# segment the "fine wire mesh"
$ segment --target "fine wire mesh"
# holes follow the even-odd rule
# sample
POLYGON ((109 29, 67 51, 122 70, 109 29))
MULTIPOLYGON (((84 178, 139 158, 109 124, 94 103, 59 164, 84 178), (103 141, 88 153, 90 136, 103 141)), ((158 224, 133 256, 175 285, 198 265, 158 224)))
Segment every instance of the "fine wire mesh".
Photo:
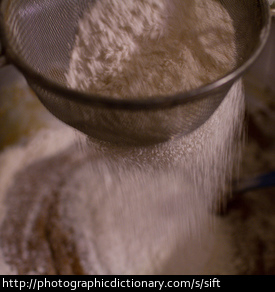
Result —
MULTIPOLYGON (((138 145, 157 143, 190 133, 204 123, 215 111, 235 80, 230 80, 224 84, 217 87, 188 102, 179 103, 175 106, 148 109, 148 104, 146 109, 139 108, 129 110, 124 108, 105 106, 96 106, 93 102, 93 95, 90 102, 81 103, 77 96, 73 99, 67 98, 66 94, 49 87, 47 88, 36 79, 26 74, 27 80, 45 107, 58 118, 73 127, 95 138, 111 142, 138 145)), ((69 68, 70 58, 74 43, 79 21, 85 11, 95 0, 23 0, 19 1, 3 0, 1 6, 4 23, 3 28, 7 47, 11 49, 16 59, 22 61, 26 66, 46 79, 68 88, 65 76, 69 68)), ((267 27, 266 2, 262 0, 220 0, 232 18, 236 32, 237 60, 237 65, 236 69, 250 59, 262 42, 261 33, 267 27)))

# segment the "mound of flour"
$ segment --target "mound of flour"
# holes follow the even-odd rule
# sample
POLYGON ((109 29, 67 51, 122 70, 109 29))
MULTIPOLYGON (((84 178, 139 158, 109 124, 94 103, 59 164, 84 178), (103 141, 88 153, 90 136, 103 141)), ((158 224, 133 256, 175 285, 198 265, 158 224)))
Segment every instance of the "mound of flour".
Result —
POLYGON ((198 0, 104 0, 95 2, 84 15, 80 22, 71 58, 70 67, 66 77, 68 83, 71 87, 92 93, 120 98, 143 97, 172 94, 189 90, 211 82, 221 77, 233 69, 235 64, 235 56, 234 31, 232 21, 230 17, 219 1, 213 0, 204 1, 198 0))

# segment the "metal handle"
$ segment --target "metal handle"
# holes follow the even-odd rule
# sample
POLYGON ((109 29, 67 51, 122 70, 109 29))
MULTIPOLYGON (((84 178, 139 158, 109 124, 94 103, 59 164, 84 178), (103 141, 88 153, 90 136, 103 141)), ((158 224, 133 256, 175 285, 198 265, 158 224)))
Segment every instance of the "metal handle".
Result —
POLYGON ((275 186, 275 171, 271 171, 271 172, 254 177, 246 179, 244 179, 238 182, 235 182, 233 188, 233 193, 239 194, 258 189, 266 188, 275 186))

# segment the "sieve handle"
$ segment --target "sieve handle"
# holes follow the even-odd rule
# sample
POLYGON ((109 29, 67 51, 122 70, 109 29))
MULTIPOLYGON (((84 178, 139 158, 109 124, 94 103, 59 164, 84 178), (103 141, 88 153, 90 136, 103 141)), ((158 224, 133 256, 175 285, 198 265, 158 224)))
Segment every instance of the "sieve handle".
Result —
POLYGON ((254 177, 242 180, 236 184, 235 182, 235 185, 233 189, 233 193, 237 193, 237 194, 258 189, 273 187, 275 186, 275 171, 271 171, 271 172, 254 177))

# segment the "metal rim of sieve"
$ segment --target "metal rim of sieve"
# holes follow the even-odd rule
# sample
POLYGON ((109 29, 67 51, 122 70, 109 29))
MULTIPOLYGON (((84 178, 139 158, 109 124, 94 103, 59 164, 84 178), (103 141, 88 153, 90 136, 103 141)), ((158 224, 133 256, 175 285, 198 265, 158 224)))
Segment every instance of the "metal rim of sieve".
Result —
POLYGON ((18 57, 10 45, 5 32, 5 22, 3 14, 0 12, 0 38, 3 43, 6 56, 11 63, 28 79, 37 83, 46 90, 59 94, 60 98, 71 100, 84 105, 88 105, 98 107, 102 107, 129 110, 150 110, 166 108, 170 108, 175 106, 204 98, 205 96, 209 96, 212 91, 224 86, 230 85, 244 74, 247 69, 253 64, 260 54, 266 43, 269 35, 271 24, 271 15, 274 14, 274 10, 271 10, 267 2, 268 1, 263 1, 263 28, 261 32, 259 45, 247 61, 231 72, 219 79, 211 83, 186 92, 168 96, 151 97, 147 99, 131 99, 127 100, 123 99, 116 99, 105 96, 98 96, 79 91, 63 86, 58 83, 44 77, 32 69, 28 64, 18 57))

